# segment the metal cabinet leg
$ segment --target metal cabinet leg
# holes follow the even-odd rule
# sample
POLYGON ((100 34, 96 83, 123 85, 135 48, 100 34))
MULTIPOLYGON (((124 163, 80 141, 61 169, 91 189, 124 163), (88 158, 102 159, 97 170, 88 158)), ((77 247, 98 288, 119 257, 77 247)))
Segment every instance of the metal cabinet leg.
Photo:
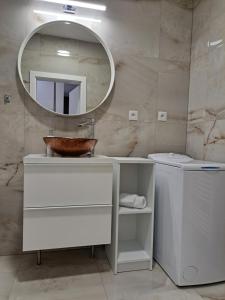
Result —
POLYGON ((37 251, 37 265, 41 265, 41 251, 39 251, 41 250, 37 251))
POLYGON ((95 254, 95 246, 91 246, 91 257, 94 258, 95 254))

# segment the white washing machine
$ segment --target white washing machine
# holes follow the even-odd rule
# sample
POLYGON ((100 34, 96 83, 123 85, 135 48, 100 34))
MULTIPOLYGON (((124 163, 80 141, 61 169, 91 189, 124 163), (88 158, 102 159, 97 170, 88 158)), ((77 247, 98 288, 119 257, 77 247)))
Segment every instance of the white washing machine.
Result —
POLYGON ((175 283, 179 286, 183 286, 204 284, 216 282, 225 281, 225 164, 194 160, 187 156, 176 154, 167 154, 166 153, 148 155, 156 162, 156 192, 154 258, 168 274, 175 283))

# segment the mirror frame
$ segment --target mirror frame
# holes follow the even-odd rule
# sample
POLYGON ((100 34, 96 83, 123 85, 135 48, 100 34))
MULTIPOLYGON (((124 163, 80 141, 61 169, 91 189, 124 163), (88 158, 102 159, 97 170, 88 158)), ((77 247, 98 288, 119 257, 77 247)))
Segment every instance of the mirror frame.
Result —
POLYGON ((56 115, 69 118, 70 117, 77 117, 84 116, 95 111, 97 109, 106 101, 110 94, 113 88, 115 80, 115 66, 112 54, 109 48, 100 36, 94 31, 88 27, 78 22, 73 21, 69 21, 70 23, 77 24, 87 30, 91 32, 101 44, 106 52, 107 55, 109 60, 110 65, 111 75, 110 84, 107 92, 105 96, 98 105, 87 112, 80 114, 74 114, 68 115, 60 113, 55 112, 48 109, 41 105, 32 97, 30 93, 26 88, 23 79, 22 75, 21 66, 22 56, 25 48, 29 41, 32 37, 35 34, 42 28, 47 25, 50 24, 58 22, 68 22, 68 20, 60 19, 61 20, 57 20, 43 23, 26 36, 20 47, 19 54, 18 53, 17 67, 18 71, 20 80, 26 92, 35 103, 47 111, 56 115))

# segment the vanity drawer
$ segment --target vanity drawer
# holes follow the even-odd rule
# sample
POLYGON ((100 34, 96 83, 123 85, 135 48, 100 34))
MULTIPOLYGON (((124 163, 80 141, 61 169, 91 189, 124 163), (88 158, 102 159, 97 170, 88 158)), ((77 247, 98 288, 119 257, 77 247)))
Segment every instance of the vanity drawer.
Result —
POLYGON ((64 165, 48 164, 50 165, 42 164, 29 164, 24 166, 24 207, 40 207, 63 206, 88 205, 104 205, 112 203, 112 166, 111 162, 106 164, 70 164, 64 165))
POLYGON ((111 241, 111 206, 95 206, 89 207, 68 207, 60 208, 62 207, 26 209, 24 211, 23 238, 23 251, 73 247, 93 245, 104 244, 109 244, 111 241))

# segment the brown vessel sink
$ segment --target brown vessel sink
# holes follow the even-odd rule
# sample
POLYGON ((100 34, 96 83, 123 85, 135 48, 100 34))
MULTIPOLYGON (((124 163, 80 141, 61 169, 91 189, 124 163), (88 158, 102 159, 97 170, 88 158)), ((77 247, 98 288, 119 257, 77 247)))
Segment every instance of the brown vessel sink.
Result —
POLYGON ((77 157, 81 156, 90 155, 93 151, 97 142, 97 139, 78 138, 60 137, 50 136, 48 137, 43 137, 43 139, 46 145, 54 152, 62 156, 70 156, 77 157))

